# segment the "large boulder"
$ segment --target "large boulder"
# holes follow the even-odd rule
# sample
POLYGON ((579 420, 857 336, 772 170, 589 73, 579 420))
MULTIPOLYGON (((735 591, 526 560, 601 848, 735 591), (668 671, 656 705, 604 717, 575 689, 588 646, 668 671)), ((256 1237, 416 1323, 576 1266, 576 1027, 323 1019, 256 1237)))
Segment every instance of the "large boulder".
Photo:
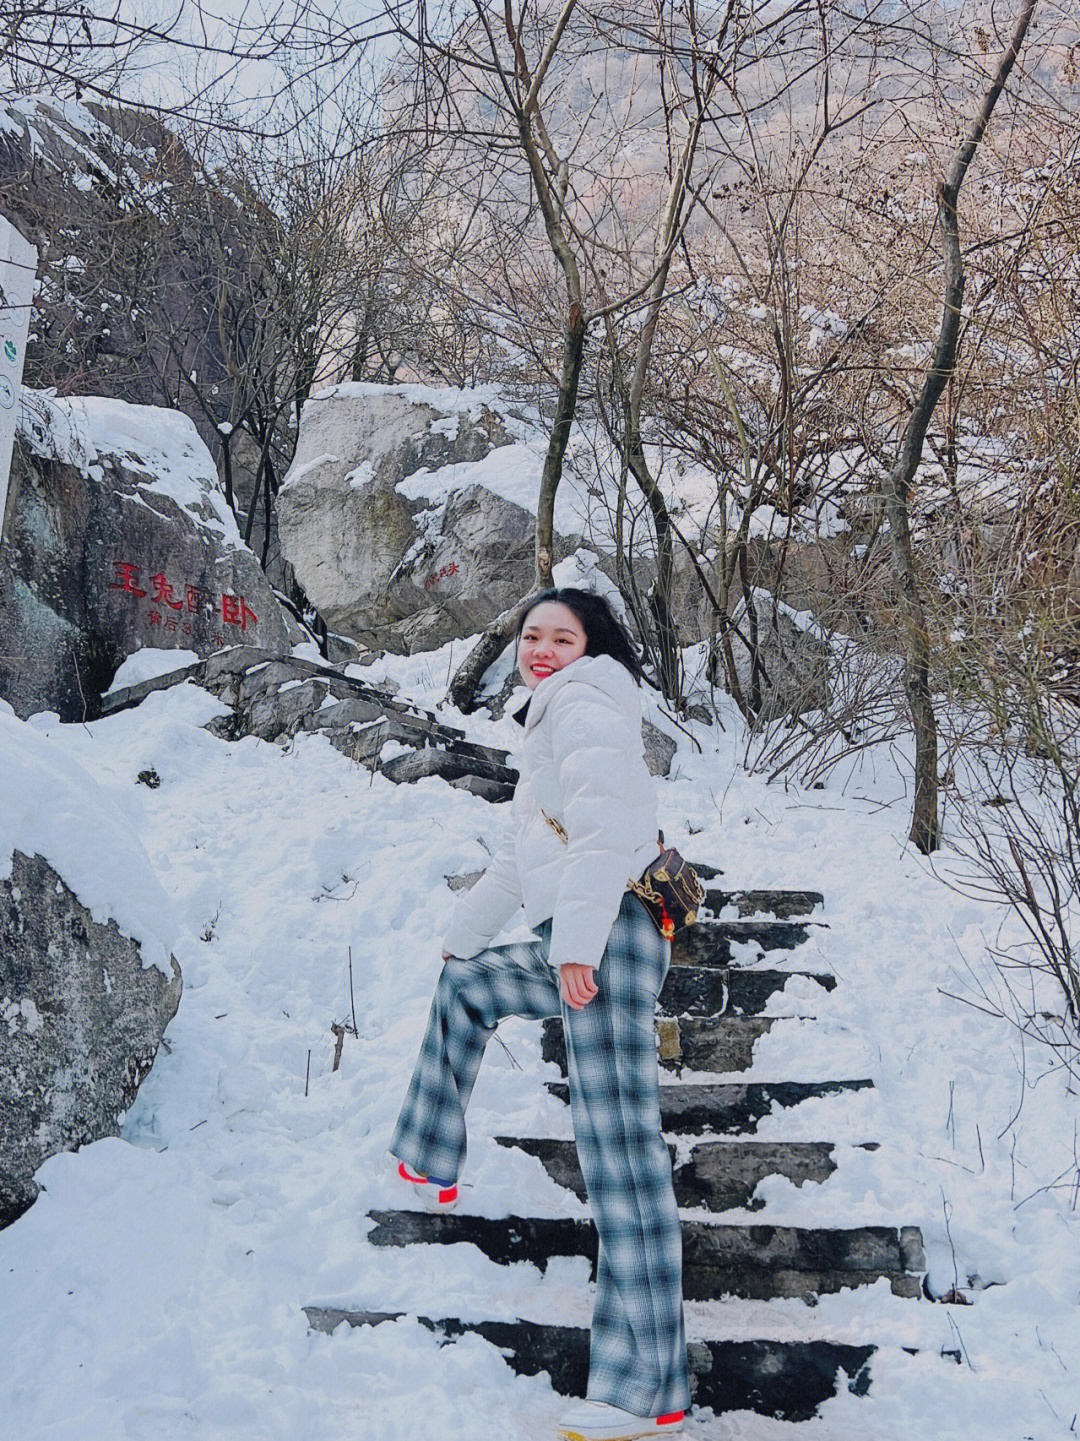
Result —
POLYGON ((0 771, 4 776, 4 804, 0 808, 0 1225, 7 1224, 30 1205, 38 1191, 33 1172, 49 1156, 119 1132, 125 1114, 151 1065, 181 996, 181 973, 171 953, 174 927, 171 904, 153 873, 147 855, 100 787, 63 751, 0 704, 0 771))
MULTIPOLYGON (((296 456, 278 495, 278 525, 282 552, 311 601, 330 626, 370 646, 404 652, 435 648, 452 638, 474 634, 528 591, 533 575, 534 516, 526 506, 534 502, 538 472, 535 451, 520 444, 507 428, 506 418, 476 393, 463 393, 451 404, 452 392, 434 392, 424 387, 348 384, 315 393, 304 407, 296 456), (525 505, 506 494, 516 485, 525 505)), ((560 539, 557 556, 570 548, 560 539)))
POLYGON ((178 412, 95 397, 61 399, 28 390, 22 409, 12 474, 11 524, 0 550, 0 694, 23 716, 48 708, 68 721, 95 715, 100 697, 124 657, 145 646, 209 653, 228 644, 252 641, 269 650, 287 650, 293 642, 285 617, 255 557, 244 544, 221 493, 213 460, 189 419, 178 412))
POLYGON ((55 870, 41 857, 14 852, 10 878, 0 881, 0 1143, 0 1227, 12 1221, 33 1202, 38 1190, 32 1174, 49 1155, 118 1133, 125 1113, 154 1060, 165 1028, 177 1010, 181 991, 180 970, 174 961, 171 976, 143 966, 139 947, 112 923, 98 924, 55 870))
MULTIPOLYGON (((742 694, 750 702, 760 720, 767 721, 823 708, 827 702, 831 650, 810 616, 796 612, 761 589, 753 592, 756 638, 753 634, 744 596, 732 613, 731 643, 737 679, 742 694), (752 651, 749 641, 757 642, 752 651)), ((727 689, 728 677, 721 662, 710 677, 713 683, 727 689)))

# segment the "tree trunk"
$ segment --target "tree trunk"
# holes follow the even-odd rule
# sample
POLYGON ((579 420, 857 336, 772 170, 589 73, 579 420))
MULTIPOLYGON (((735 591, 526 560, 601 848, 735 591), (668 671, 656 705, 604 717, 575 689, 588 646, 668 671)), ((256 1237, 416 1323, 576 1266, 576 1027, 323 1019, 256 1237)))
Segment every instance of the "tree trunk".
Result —
POLYGON ((222 456, 223 462, 225 496, 226 502, 231 512, 235 515, 235 504, 233 488, 231 456, 231 443, 232 435, 231 431, 222 436, 223 444, 222 456))
POLYGON ((543 468, 538 499, 535 552, 535 570, 537 589, 551 587, 554 543, 554 504, 575 409, 583 357, 586 328, 584 314, 579 301, 571 299, 564 334, 555 412, 543 468))
POLYGON ((657 575, 655 584, 649 596, 649 605, 657 640, 658 679, 665 699, 675 707, 679 704, 681 696, 681 674, 678 632, 674 622, 671 604, 674 576, 673 540, 670 519, 663 495, 648 465, 639 431, 635 427, 626 437, 628 466, 645 498, 650 510, 657 545, 657 575))
POLYGON ((929 679, 930 641, 915 571, 910 534, 908 504, 909 489, 920 462, 927 428, 939 398, 954 369, 965 280, 959 233, 957 206, 962 183, 1022 44, 1037 0, 1025 0, 1011 41, 965 141, 955 153, 939 194, 938 218, 943 238, 945 281, 943 315, 933 357, 899 445, 896 462, 883 483, 884 508, 889 523, 892 566, 899 584, 906 651, 904 683, 916 738, 915 795, 909 839, 925 854, 937 849, 940 838, 937 768, 937 733, 929 679))
POLYGON ((517 617, 520 611, 520 604, 515 604, 503 612, 486 628, 476 645, 452 677, 449 687, 449 699, 466 715, 475 709, 475 693, 487 669, 500 655, 512 637, 517 617))

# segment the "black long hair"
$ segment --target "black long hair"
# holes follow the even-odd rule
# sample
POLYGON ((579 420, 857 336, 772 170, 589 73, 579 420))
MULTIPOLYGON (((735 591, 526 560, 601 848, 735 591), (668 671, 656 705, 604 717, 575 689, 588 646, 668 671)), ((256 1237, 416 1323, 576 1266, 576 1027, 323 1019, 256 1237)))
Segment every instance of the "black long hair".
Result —
POLYGON ((628 670, 636 683, 641 684, 643 677, 642 665, 630 635, 615 615, 607 601, 597 593, 568 587, 546 589, 532 596, 525 602, 519 615, 515 638, 515 652, 529 615, 540 603, 552 601, 565 605, 575 614, 586 634, 586 656, 609 655, 628 670))

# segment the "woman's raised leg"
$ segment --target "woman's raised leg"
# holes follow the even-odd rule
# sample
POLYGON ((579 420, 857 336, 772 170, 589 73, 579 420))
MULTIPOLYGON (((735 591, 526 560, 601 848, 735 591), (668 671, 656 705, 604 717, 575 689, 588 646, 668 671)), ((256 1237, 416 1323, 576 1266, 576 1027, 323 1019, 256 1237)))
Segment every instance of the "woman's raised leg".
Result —
POLYGON ((558 978, 546 961, 546 944, 541 940, 490 947, 468 960, 454 958, 444 963, 430 1010, 426 1032, 389 1150, 419 1173, 449 1183, 460 1176, 466 1153, 465 1113, 487 1042, 501 1019, 511 1015, 540 1018, 559 1014, 558 978))

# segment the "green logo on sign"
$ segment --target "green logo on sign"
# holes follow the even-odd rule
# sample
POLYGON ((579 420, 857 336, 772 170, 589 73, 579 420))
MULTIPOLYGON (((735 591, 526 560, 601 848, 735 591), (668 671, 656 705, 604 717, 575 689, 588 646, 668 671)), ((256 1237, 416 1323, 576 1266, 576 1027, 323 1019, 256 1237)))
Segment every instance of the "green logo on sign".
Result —
POLYGON ((5 341, 4 346, 4 354, 9 361, 14 362, 17 355, 17 348, 14 342, 10 339, 5 341))

